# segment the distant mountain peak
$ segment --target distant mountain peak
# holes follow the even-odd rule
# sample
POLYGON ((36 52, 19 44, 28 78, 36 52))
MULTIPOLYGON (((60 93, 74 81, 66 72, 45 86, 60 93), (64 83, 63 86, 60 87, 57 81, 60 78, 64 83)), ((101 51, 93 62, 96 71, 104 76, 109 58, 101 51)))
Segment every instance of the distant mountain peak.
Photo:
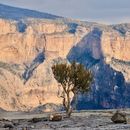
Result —
POLYGON ((17 20, 29 18, 33 18, 48 19, 53 19, 62 18, 62 17, 46 13, 32 10, 20 8, 10 6, 2 4, 0 4, 0 18, 8 19, 17 20))

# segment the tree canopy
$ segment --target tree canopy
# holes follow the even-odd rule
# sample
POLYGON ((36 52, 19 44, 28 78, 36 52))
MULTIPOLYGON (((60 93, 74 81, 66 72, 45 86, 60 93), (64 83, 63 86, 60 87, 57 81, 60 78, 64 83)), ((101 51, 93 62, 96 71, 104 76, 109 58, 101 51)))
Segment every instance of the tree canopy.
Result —
POLYGON ((73 64, 62 63, 60 64, 56 64, 52 66, 52 70, 55 78, 58 82, 59 83, 60 83, 63 88, 64 95, 63 98, 63 104, 68 114, 72 113, 71 112, 71 107, 70 96, 70 92, 73 92, 74 96, 75 97, 79 92, 82 93, 88 92, 90 89, 90 85, 92 81, 93 77, 91 71, 85 68, 82 64, 78 64, 75 62, 71 63, 73 64))

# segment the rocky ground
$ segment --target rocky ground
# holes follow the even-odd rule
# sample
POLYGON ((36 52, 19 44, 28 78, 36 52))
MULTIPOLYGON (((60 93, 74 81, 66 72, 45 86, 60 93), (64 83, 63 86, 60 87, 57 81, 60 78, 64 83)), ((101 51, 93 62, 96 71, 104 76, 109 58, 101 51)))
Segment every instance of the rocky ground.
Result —
MULTIPOLYGON (((130 111, 128 110, 124 111, 127 115, 127 120, 128 120, 127 124, 115 124, 111 121, 111 117, 115 111, 116 110, 110 110, 108 111, 86 111, 76 112, 72 114, 71 118, 66 118, 64 117, 62 121, 53 122, 48 120, 50 113, 40 113, 42 114, 30 113, 12 112, 1 112, 0 117, 0 130, 130 130, 130 123, 129 119, 130 115, 130 111)), ((64 116, 64 113, 61 114, 64 116)))

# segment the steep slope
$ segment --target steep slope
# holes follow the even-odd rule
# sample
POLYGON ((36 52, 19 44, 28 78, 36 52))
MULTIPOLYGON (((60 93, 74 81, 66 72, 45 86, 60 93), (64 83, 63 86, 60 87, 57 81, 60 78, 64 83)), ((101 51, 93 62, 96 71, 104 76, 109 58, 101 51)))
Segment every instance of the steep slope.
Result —
POLYGON ((0 5, 0 18, 8 19, 17 20, 28 18, 39 18, 52 19, 61 18, 61 17, 54 15, 53 15, 46 13, 35 11, 34 10, 30 10, 19 8, 9 6, 1 4, 0 5))
POLYGON ((84 22, 68 19, 66 19, 52 15, 28 10, 11 7, 3 5, 0 5, 0 76, 0 107, 7 110, 31 110, 35 107, 40 105, 44 105, 49 103, 59 105, 62 103, 62 99, 60 96, 63 92, 54 78, 51 69, 52 64, 57 63, 68 60, 71 61, 75 60, 82 63, 87 67, 93 71, 94 77, 94 81, 92 85, 92 91, 87 95, 82 95, 79 99, 79 108, 88 108, 86 107, 95 108, 105 108, 126 107, 130 107, 129 95, 130 89, 129 85, 130 79, 130 53, 129 24, 125 25, 114 25, 110 26, 94 23, 84 22), (81 105, 84 101, 87 105, 85 106, 81 105))
MULTIPOLYGON (((48 103, 53 103, 57 105, 62 104, 62 98, 59 97, 61 90, 58 85, 54 78, 51 70, 51 66, 53 63, 52 59, 60 57, 65 58, 71 48, 72 48, 73 44, 78 42, 81 37, 85 34, 86 28, 79 25, 70 21, 62 22, 65 20, 52 20, 50 14, 50 19, 33 19, 35 18, 23 19, 9 20, 5 18, 0 18, 0 83, 1 89, 0 100, 1 98, 0 107, 1 107, 7 110, 28 110, 32 109, 37 106, 48 103), (81 28, 82 32, 78 32, 81 28), (79 33, 80 35, 75 34, 79 33)), ((5 9, 0 12, 2 14, 3 11, 6 13, 10 12, 16 8, 9 8, 3 5, 1 6, 5 9)), ((25 10, 19 9, 23 15, 25 10)), ((11 12, 10 15, 14 15, 11 12)))
POLYGON ((128 41, 124 40, 130 38, 127 34, 123 36, 120 35, 120 32, 118 32, 109 27, 108 28, 104 28, 102 29, 98 27, 99 28, 95 28, 82 39, 77 45, 77 46, 73 47, 68 55, 68 59, 72 61, 74 60, 83 64, 88 68, 92 70, 94 77, 94 81, 92 85, 92 89, 90 93, 87 95, 82 96, 82 97, 79 101, 78 107, 79 109, 83 109, 88 108, 88 109, 105 108, 115 108, 130 107, 129 93, 130 87, 129 89, 130 84, 129 75, 130 69, 130 65, 129 63, 130 59, 130 55, 128 51, 126 51, 130 49, 128 41), (124 46, 122 49, 122 44, 124 44, 124 46))

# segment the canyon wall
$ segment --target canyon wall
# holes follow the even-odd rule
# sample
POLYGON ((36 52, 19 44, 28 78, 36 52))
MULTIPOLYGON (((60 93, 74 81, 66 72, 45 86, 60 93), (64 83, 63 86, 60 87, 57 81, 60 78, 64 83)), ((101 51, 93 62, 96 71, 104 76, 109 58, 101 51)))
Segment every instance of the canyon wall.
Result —
MULTIPOLYGON (((30 19, 23 21, 16 21, 10 20, 0 19, 0 27, 1 25, 0 32, 0 80, 1 92, 0 96, 1 100, 0 104, 1 108, 8 110, 32 110, 33 108, 43 104, 52 103, 57 105, 62 104, 62 98, 60 98, 59 92, 61 92, 61 87, 60 89, 58 85, 52 74, 51 65, 56 62, 52 60, 59 58, 65 59, 70 50, 74 44, 78 42, 84 34, 84 31, 79 35, 69 32, 71 28, 70 28, 68 24, 64 24, 60 22, 56 21, 47 20, 30 19)), ((83 28, 79 26, 80 29, 83 28)), ((78 28, 77 31, 78 33, 78 28)))
POLYGON ((81 102, 85 101, 86 105, 88 102, 94 104, 89 107, 93 109, 96 105, 97 108, 103 108, 130 107, 129 95, 128 93, 130 89, 129 85, 130 79, 130 44, 129 31, 130 29, 129 24, 115 25, 111 26, 103 25, 95 23, 84 22, 60 18, 56 19, 46 19, 30 18, 18 20, 13 20, 2 18, 0 20, 0 107, 6 110, 12 110, 10 111, 21 110, 23 111, 32 110, 40 105, 44 105, 49 103, 58 105, 62 104, 62 99, 60 96, 62 90, 54 78, 51 67, 54 63, 61 62, 65 60, 71 61, 76 60, 76 61, 84 64, 88 68, 92 70, 94 77, 94 81, 92 85, 92 91, 87 95, 83 95, 79 99, 79 110, 81 107, 81 102))

